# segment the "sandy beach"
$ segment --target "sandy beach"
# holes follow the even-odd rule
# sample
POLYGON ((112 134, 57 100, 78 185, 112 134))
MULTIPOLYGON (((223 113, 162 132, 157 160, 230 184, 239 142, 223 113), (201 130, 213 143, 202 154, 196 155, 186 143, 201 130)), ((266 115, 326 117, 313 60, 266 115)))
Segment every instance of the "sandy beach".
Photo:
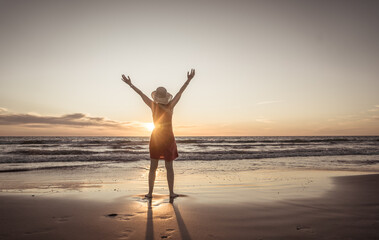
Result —
MULTIPOLYGON (((134 163, 109 165, 97 168, 61 170, 44 170, 28 172, 5 173, 1 174, 0 213, 0 239, 378 239, 379 211, 379 175, 373 172, 282 169, 253 171, 233 170, 227 171, 228 167, 227 162, 219 162, 219 167, 213 171, 208 170, 212 163, 192 162, 191 167, 197 166, 204 171, 191 171, 188 162, 176 162, 176 191, 182 195, 172 201, 168 198, 163 164, 159 166, 154 197, 151 201, 142 197, 147 189, 146 182, 148 161, 134 163)), ((233 164, 242 165, 247 162, 235 160, 233 164)))
POLYGON ((29 0, 3 0, 0 7, 0 240, 293 240, 379 240, 379 0, 319 1, 289 0, 194 1, 86 0, 73 1, 29 0))

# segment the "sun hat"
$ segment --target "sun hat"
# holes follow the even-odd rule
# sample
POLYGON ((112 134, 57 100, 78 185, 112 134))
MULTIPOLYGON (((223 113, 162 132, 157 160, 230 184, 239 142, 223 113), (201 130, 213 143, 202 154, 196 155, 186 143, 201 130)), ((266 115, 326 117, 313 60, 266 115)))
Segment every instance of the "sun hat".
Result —
POLYGON ((169 93, 167 91, 164 87, 158 87, 155 92, 154 90, 151 94, 151 95, 154 101, 161 104, 168 104, 168 102, 172 99, 172 95, 169 93))

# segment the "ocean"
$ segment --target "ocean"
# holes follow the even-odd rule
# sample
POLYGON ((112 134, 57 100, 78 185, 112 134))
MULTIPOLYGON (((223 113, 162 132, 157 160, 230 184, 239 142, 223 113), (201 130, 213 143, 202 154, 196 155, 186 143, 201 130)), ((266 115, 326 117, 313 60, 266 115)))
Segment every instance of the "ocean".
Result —
MULTIPOLYGON (((216 168, 219 160, 245 160, 249 162, 250 169, 273 168, 293 168, 316 169, 379 171, 379 136, 333 136, 323 137, 315 136, 313 137, 176 137, 179 154, 177 161, 213 161, 216 168)), ((96 166, 96 164, 119 163, 124 163, 149 160, 149 137, 0 137, 0 172, 6 172, 29 171, 45 169, 60 169, 76 167, 96 166)))

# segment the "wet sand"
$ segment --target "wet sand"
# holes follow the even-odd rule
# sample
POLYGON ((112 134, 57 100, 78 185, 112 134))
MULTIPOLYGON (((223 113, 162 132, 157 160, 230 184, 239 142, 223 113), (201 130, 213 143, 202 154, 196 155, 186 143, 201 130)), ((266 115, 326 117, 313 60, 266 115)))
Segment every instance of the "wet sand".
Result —
POLYGON ((48 194, 29 189, 29 192, 17 193, 3 190, 9 185, 3 183, 0 198, 0 239, 379 239, 379 174, 347 176, 333 172, 321 171, 266 171, 253 173, 243 172, 238 174, 239 181, 227 179, 236 174, 223 174, 224 178, 208 176, 207 181, 188 183, 193 176, 183 173, 178 179, 177 189, 182 188, 183 195, 171 201, 165 193, 164 176, 158 177, 155 197, 150 201, 144 198, 137 182, 130 181, 122 184, 128 184, 130 189, 134 189, 131 184, 135 184, 137 190, 133 192, 119 191, 115 188, 111 191, 99 183, 91 187, 91 191, 73 191, 72 185, 59 186, 67 191, 48 194), (254 174, 259 177, 254 179, 246 177, 254 174), (263 181, 268 175, 269 181, 263 181))

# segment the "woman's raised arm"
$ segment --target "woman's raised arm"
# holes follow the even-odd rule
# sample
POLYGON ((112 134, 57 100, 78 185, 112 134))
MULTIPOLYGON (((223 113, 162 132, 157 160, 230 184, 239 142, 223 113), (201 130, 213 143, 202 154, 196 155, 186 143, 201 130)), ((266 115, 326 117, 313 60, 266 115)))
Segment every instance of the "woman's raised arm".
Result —
POLYGON ((131 87, 134 91, 138 93, 146 104, 151 108, 152 106, 152 100, 148 97, 140 90, 131 83, 131 80, 129 76, 127 77, 126 78, 124 74, 122 74, 122 81, 123 81, 131 87))
POLYGON ((195 74, 195 69, 191 69, 191 72, 187 72, 187 80, 184 84, 179 91, 171 101, 170 104, 171 108, 174 108, 176 104, 177 104, 180 99, 182 94, 187 87, 190 82, 194 76, 195 74))

